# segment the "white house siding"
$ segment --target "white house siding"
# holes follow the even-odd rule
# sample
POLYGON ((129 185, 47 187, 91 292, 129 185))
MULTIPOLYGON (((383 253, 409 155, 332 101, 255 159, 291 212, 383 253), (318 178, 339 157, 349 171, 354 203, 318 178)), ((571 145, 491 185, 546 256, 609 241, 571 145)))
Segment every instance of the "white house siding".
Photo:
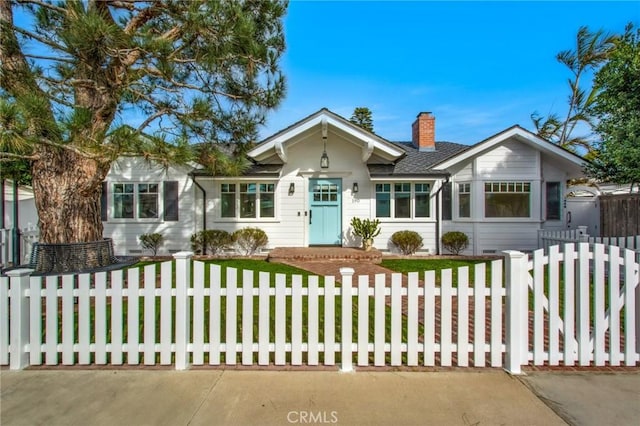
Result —
POLYGON ((168 254, 190 248, 190 238, 196 229, 196 216, 198 208, 195 203, 195 195, 192 181, 188 174, 190 167, 171 167, 165 168, 160 165, 151 163, 139 157, 128 157, 120 159, 113 164, 106 180, 108 184, 108 220, 102 223, 104 227, 103 236, 114 239, 114 248, 116 255, 130 255, 149 254, 142 251, 139 241, 139 235, 150 233, 161 233, 164 237, 164 242, 161 247, 158 254, 168 254), (113 219, 113 187, 114 183, 160 183, 159 206, 159 219, 113 219), (162 185, 163 181, 177 181, 179 190, 179 221, 163 221, 163 196, 162 185))
MULTIPOLYGON (((327 151, 330 161, 330 169, 320 169, 319 163, 323 148, 321 134, 319 130, 310 134, 306 133, 297 141, 291 141, 287 144, 286 161, 282 168, 280 178, 262 178, 250 177, 221 179, 199 177, 198 182, 207 190, 207 228, 212 229, 221 229, 230 232, 246 227, 258 227, 266 232, 269 238, 268 250, 275 247, 304 247, 309 245, 309 179, 321 178, 342 179, 342 214, 341 218, 342 238, 342 245, 346 247, 356 247, 361 244, 360 239, 353 235, 350 224, 353 217, 370 218, 375 217, 375 183, 370 181, 368 170, 362 159, 362 147, 357 143, 353 143, 341 135, 329 131, 327 146, 327 151), (236 219, 220 218, 220 189, 223 182, 244 182, 276 182, 276 218, 236 219), (359 191, 354 194, 352 190, 354 182, 358 183, 359 191), (288 194, 291 182, 295 187, 294 194, 288 194)), ((425 240, 424 250, 435 251, 436 247, 435 242, 436 227, 435 217, 424 222, 391 220, 383 219, 381 227, 382 232, 374 241, 375 247, 384 250, 392 249, 389 242, 391 236, 395 231, 411 229, 419 232, 425 240)), ((273 163, 278 162, 272 158, 264 163, 273 163)), ((435 214, 435 205, 432 205, 432 214, 435 214)))
POLYGON ((537 233, 542 225, 543 192, 542 181, 542 174, 545 169, 550 176, 557 176, 557 168, 552 165, 544 165, 543 156, 538 150, 524 143, 511 139, 469 160, 467 164, 457 166, 459 171, 452 176, 453 190, 453 220, 443 222, 443 233, 450 231, 462 231, 470 237, 470 246, 463 254, 476 255, 499 253, 503 250, 532 250, 537 248, 537 233), (531 182, 530 218, 484 218, 484 183, 493 181, 531 182), (457 184, 461 182, 471 182, 471 218, 458 218, 458 189, 457 184))
POLYGON ((266 232, 269 238, 268 248, 281 247, 303 247, 308 245, 309 219, 309 179, 320 178, 338 178, 342 180, 342 215, 343 245, 352 246, 360 243, 352 239, 349 232, 349 224, 353 216, 368 217, 370 209, 370 200, 361 196, 371 191, 367 170, 362 161, 362 153, 361 148, 334 134, 330 133, 327 149, 330 160, 330 168, 325 170, 319 169, 319 162, 323 147, 320 131, 310 135, 305 135, 305 140, 290 144, 287 150, 287 162, 283 165, 280 178, 262 178, 250 177, 222 179, 218 178, 198 178, 198 182, 206 189, 209 200, 207 207, 207 228, 212 229, 219 229, 231 232, 246 227, 258 227, 266 232), (222 182, 276 182, 276 218, 236 219, 220 218, 220 190, 222 182), (359 183, 359 194, 351 194, 354 181, 359 183), (288 194, 291 182, 295 187, 293 194, 288 194))

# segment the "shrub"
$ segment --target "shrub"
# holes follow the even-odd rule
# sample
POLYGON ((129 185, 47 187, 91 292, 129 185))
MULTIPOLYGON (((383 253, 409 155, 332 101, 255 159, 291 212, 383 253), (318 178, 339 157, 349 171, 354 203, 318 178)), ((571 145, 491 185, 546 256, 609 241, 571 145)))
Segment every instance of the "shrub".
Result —
POLYGON ((379 227, 380 221, 377 219, 373 220, 367 219, 362 220, 362 219, 355 217, 351 221, 351 225, 356 236, 360 236, 363 240, 372 239, 379 235, 381 231, 379 227))
POLYGON ((226 230, 204 230, 192 235, 191 240, 191 246, 193 251, 198 254, 218 254, 223 250, 231 246, 233 242, 233 238, 226 230))
POLYGON ((143 234, 139 236, 140 243, 143 249, 150 250, 152 254, 152 256, 156 256, 158 250, 162 244, 164 240, 163 234, 158 233, 152 233, 148 234, 143 234))
POLYGON ((367 219, 362 220, 362 219, 355 217, 351 219, 351 225, 353 229, 354 235, 361 237, 362 241, 362 246, 366 252, 372 249, 373 238, 379 235, 381 231, 379 227, 380 221, 377 219, 373 220, 367 219))
POLYGON ((414 254, 417 250, 423 247, 423 239, 417 232, 409 230, 404 230, 395 232, 391 237, 391 241, 403 254, 408 255, 414 254))
POLYGON ((459 256, 459 253, 467 248, 469 244, 469 240, 466 234, 458 231, 452 231, 444 234, 441 239, 443 245, 445 249, 454 254, 459 256))
POLYGON ((268 243, 268 239, 267 235, 262 229, 247 227, 234 232, 232 236, 234 243, 241 253, 247 255, 252 255, 257 251, 265 247, 268 243))

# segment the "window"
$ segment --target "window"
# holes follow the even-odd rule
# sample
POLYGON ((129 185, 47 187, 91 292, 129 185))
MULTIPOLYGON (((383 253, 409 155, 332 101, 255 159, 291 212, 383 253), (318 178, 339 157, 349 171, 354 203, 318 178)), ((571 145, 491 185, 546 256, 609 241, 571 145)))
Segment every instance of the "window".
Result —
POLYGON ((264 217, 275 218, 275 184, 271 183, 272 184, 260 184, 260 217, 264 217))
POLYGON ((458 216, 461 218, 467 218, 471 217, 471 183, 460 183, 458 186, 458 216))
POLYGON ((380 183, 375 185, 376 193, 376 217, 381 218, 393 218, 430 217, 430 184, 422 183, 413 184, 404 182, 398 183, 380 183))
POLYGON ((452 182, 447 182, 443 185, 442 196, 442 220, 452 220, 452 182))
POLYGON ((114 210, 114 218, 134 218, 134 184, 114 184, 113 192, 114 210))
POLYGON ((487 182, 485 185, 485 217, 530 217, 530 194, 531 184, 527 182, 487 182))
POLYGON ((391 184, 376 184, 376 217, 382 218, 386 218, 391 217, 391 184))
POLYGON ((158 218, 158 184, 149 184, 146 183, 142 184, 138 184, 138 218, 148 219, 149 218, 158 218))
POLYGON ((430 217, 430 185, 423 183, 418 183, 414 185, 415 191, 415 206, 414 217, 430 217))
POLYGON ((411 185, 408 183, 395 183, 394 186, 394 217, 399 218, 410 218, 411 212, 411 185))
MULTIPOLYGON (((169 221, 178 221, 178 182, 174 181, 164 182, 164 190, 162 199, 161 197, 161 184, 157 183, 114 183, 112 187, 113 213, 113 219, 160 219, 160 203, 164 200, 164 220, 169 221)), ((102 204, 105 211, 107 210, 107 196, 103 194, 102 204)), ((106 219, 107 216, 103 211, 102 218, 106 219)))
POLYGON ((560 182, 546 182, 546 220, 560 220, 561 216, 561 187, 560 182))
POLYGON ((271 183, 252 183, 225 183, 221 184, 221 218, 238 218, 244 219, 259 218, 275 218, 275 184, 271 183))
POLYGON ((221 217, 226 218, 236 218, 235 207, 235 192, 236 184, 221 184, 221 217))

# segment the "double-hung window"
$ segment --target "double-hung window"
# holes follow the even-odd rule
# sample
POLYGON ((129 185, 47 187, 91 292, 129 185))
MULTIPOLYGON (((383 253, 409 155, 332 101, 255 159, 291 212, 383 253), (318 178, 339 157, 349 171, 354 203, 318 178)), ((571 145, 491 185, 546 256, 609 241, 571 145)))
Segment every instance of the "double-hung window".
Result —
POLYGON ((419 183, 413 184, 406 182, 399 182, 397 183, 379 183, 375 185, 376 195, 376 217, 381 218, 397 218, 402 219, 430 217, 430 184, 424 183, 419 183))
POLYGON ((528 182, 487 182, 484 184, 485 200, 485 217, 490 218, 516 218, 520 217, 525 218, 531 216, 531 184, 528 182))
POLYGON ((179 221, 179 185, 177 181, 165 181, 161 183, 117 183, 103 182, 101 201, 101 218, 104 222, 110 219, 139 219, 173 221, 179 221))
POLYGON ((221 208, 220 210, 222 218, 238 218, 242 219, 261 218, 275 218, 275 183, 266 183, 244 182, 242 183, 225 183, 221 184, 221 208))
POLYGON ((471 218, 471 183, 458 183, 458 216, 461 218, 471 218))
POLYGON ((159 218, 159 185, 156 183, 115 183, 113 186, 113 217, 117 219, 131 219, 135 218, 142 219, 155 219, 159 218))

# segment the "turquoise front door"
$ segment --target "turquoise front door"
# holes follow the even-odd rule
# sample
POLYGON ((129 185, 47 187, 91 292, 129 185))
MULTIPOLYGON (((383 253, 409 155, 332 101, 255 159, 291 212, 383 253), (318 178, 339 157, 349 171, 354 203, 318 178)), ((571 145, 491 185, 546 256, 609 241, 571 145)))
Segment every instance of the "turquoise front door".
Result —
POLYGON ((341 231, 341 179, 310 179, 309 184, 309 245, 341 245, 342 238, 341 231))

